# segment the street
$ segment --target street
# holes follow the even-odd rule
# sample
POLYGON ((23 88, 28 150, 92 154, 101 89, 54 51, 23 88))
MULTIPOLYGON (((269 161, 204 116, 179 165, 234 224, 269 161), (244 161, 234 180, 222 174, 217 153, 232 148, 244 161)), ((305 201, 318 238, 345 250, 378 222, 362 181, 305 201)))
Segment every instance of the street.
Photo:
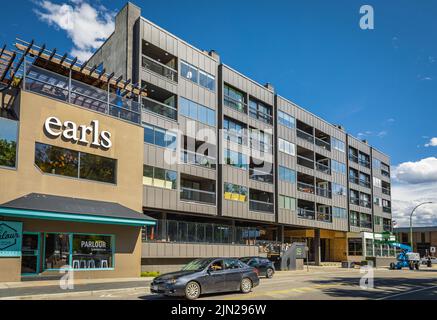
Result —
MULTIPOLYGON (((374 288, 364 289, 360 288, 360 280, 363 275, 359 269, 352 269, 326 268, 308 272, 303 271, 293 272, 277 272, 272 280, 262 278, 258 287, 254 288, 252 293, 246 294, 234 293, 203 296, 199 300, 209 299, 232 300, 298 300, 361 299, 391 300, 406 299, 437 299, 437 269, 423 268, 419 271, 402 270, 398 271, 393 271, 386 269, 378 269, 374 271, 374 288)), ((150 294, 148 286, 144 288, 138 288, 126 289, 115 292, 103 292, 91 295, 85 292, 66 297, 59 296, 55 297, 45 296, 37 299, 100 300, 150 300, 169 299, 162 296, 150 294)))

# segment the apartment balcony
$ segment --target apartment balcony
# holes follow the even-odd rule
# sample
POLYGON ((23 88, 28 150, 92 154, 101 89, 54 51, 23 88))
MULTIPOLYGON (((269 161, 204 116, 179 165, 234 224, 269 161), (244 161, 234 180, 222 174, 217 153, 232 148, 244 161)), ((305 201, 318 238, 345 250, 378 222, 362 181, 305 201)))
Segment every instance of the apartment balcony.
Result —
POLYGON ((387 213, 391 213, 392 211, 391 212, 391 207, 383 207, 383 212, 387 213))
POLYGON ((371 221, 361 221, 360 220, 359 225, 361 228, 372 229, 372 225, 371 221))
POLYGON ((354 184, 359 185, 359 180, 358 176, 351 176, 350 174, 349 178, 349 182, 354 184))
POLYGON ((310 220, 315 220, 315 212, 316 211, 303 208, 298 208, 297 213, 299 218, 310 220))
POLYGON ((318 154, 316 154, 315 161, 316 159, 315 167, 317 171, 330 175, 331 173, 331 161, 330 159, 318 154))
POLYGON ((181 161, 186 164, 194 165, 204 167, 211 169, 216 169, 216 159, 213 157, 183 149, 182 151, 181 149, 181 161))
POLYGON ((251 211, 255 211, 269 213, 274 213, 274 207, 273 194, 268 192, 253 189, 249 189, 249 210, 251 211))
POLYGON ((303 156, 299 156, 298 154, 297 159, 297 164, 308 168, 310 169, 314 169, 314 161, 309 158, 303 156))
POLYGON ((169 118, 173 120, 177 120, 177 109, 173 107, 157 101, 146 97, 143 97, 142 102, 143 110, 152 112, 153 113, 169 118))
POLYGON ((383 230, 386 232, 392 232, 392 228, 391 225, 383 225, 383 230))
POLYGON ((360 204, 360 199, 357 197, 355 197, 351 196, 350 199, 350 204, 356 205, 359 206, 360 204))
POLYGON ((357 163, 358 163, 358 155, 353 154, 349 153, 348 157, 350 161, 357 163))
POLYGON ((181 174, 181 179, 180 200, 183 201, 195 202, 205 204, 215 205, 216 203, 215 181, 202 178, 198 177, 190 176, 185 174, 181 174))
POLYGON ((370 188, 370 184, 371 185, 369 180, 367 180, 359 179, 359 185, 366 188, 370 188))
POLYGON ((330 189, 321 187, 316 187, 316 194, 319 196, 327 198, 332 198, 332 191, 330 189))
POLYGON ((233 109, 243 113, 247 114, 247 104, 243 101, 236 99, 225 94, 224 95, 224 104, 225 106, 233 109))
POLYGON ((321 131, 317 129, 315 129, 315 144, 320 147, 328 151, 332 151, 331 150, 330 136, 321 131))
POLYGON ((326 222, 331 223, 332 221, 332 214, 330 213, 321 212, 317 212, 317 221, 326 222))
POLYGON ((314 144, 314 136, 302 130, 298 129, 296 129, 296 133, 297 137, 313 144, 314 144))
MULTIPOLYGON (((273 184, 273 173, 262 170, 260 169, 262 168, 249 168, 249 176, 251 180, 253 180, 266 183, 273 184)), ((268 164, 267 166, 271 166, 270 167, 273 171, 273 167, 272 164, 268 164)))
POLYGON ((389 188, 384 188, 383 186, 382 191, 382 193, 386 195, 389 195, 390 197, 391 193, 391 192, 389 188))
POLYGON ((194 202, 204 203, 208 204, 215 205, 216 201, 216 193, 214 192, 205 191, 183 187, 181 187, 180 198, 180 200, 194 202))
POLYGON ((315 168, 314 159, 314 152, 300 146, 297 146, 296 150, 297 158, 297 164, 306 167, 310 169, 314 169, 315 168))
POLYGON ((145 41, 143 41, 142 48, 142 67, 150 71, 155 74, 174 82, 178 82, 177 62, 177 58, 164 50, 145 41))
POLYGON ((313 194, 315 194, 315 188, 313 184, 310 184, 302 182, 297 182, 297 189, 298 191, 313 194))
POLYGON ((371 202, 370 200, 360 199, 359 201, 359 205, 362 207, 369 208, 371 208, 371 202))
POLYGON ((144 55, 142 57, 142 67, 153 72, 154 73, 166 78, 176 83, 178 79, 178 75, 177 71, 163 64, 148 57, 144 55))
POLYGON ((370 162, 369 160, 360 158, 358 162, 359 162, 360 165, 366 167, 366 168, 370 168, 370 162))

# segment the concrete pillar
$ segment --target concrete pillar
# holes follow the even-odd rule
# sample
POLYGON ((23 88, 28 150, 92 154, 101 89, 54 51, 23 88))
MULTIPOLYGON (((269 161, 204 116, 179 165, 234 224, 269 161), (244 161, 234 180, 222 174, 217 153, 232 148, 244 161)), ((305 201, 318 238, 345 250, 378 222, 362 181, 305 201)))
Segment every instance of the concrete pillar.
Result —
POLYGON ((161 236, 163 240, 167 241, 168 236, 167 235, 167 213, 163 212, 161 215, 162 222, 161 225, 161 236))
POLYGON ((321 263, 321 252, 320 245, 321 247, 320 240, 320 229, 315 229, 314 232, 313 246, 314 250, 314 262, 316 266, 319 266, 321 263))

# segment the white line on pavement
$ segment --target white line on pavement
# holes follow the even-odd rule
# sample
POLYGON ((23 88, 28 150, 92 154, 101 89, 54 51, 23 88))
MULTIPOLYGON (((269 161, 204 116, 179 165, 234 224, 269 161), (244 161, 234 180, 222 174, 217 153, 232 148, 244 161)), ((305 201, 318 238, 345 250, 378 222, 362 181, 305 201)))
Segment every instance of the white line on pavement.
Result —
POLYGON ((430 286, 428 287, 424 287, 419 289, 413 290, 408 291, 392 295, 391 295, 376 299, 377 300, 383 300, 392 298, 400 296, 409 294, 423 291, 435 288, 437 288, 437 286, 430 286))

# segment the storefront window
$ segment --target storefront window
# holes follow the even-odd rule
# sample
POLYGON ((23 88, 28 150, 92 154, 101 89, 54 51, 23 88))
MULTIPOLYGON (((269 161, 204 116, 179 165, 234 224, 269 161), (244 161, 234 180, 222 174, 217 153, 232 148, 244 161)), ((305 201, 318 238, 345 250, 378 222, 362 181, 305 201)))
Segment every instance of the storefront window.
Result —
POLYGON ((98 268, 104 269, 113 267, 113 251, 112 236, 100 235, 85 235, 73 234, 72 263, 73 268, 87 269, 98 268))
POLYGON ((371 239, 366 239, 366 256, 371 257, 374 255, 373 252, 373 240, 371 239))
POLYGON ((35 148, 35 163, 43 172, 53 174, 66 176, 71 177, 78 177, 78 165, 79 153, 75 151, 40 143, 36 143, 35 148))
POLYGON ((84 153, 80 153, 80 178, 90 180, 116 184, 116 160, 108 158, 90 154, 84 153))
POLYGON ((70 264, 70 234, 45 234, 45 269, 59 269, 65 266, 70 264))
POLYGON ((0 166, 10 167, 14 168, 15 166, 16 168, 17 148, 18 122, 4 118, 0 117, 0 166))
POLYGON ((361 256, 363 255, 362 240, 361 238, 352 238, 348 239, 348 254, 351 256, 361 256))

